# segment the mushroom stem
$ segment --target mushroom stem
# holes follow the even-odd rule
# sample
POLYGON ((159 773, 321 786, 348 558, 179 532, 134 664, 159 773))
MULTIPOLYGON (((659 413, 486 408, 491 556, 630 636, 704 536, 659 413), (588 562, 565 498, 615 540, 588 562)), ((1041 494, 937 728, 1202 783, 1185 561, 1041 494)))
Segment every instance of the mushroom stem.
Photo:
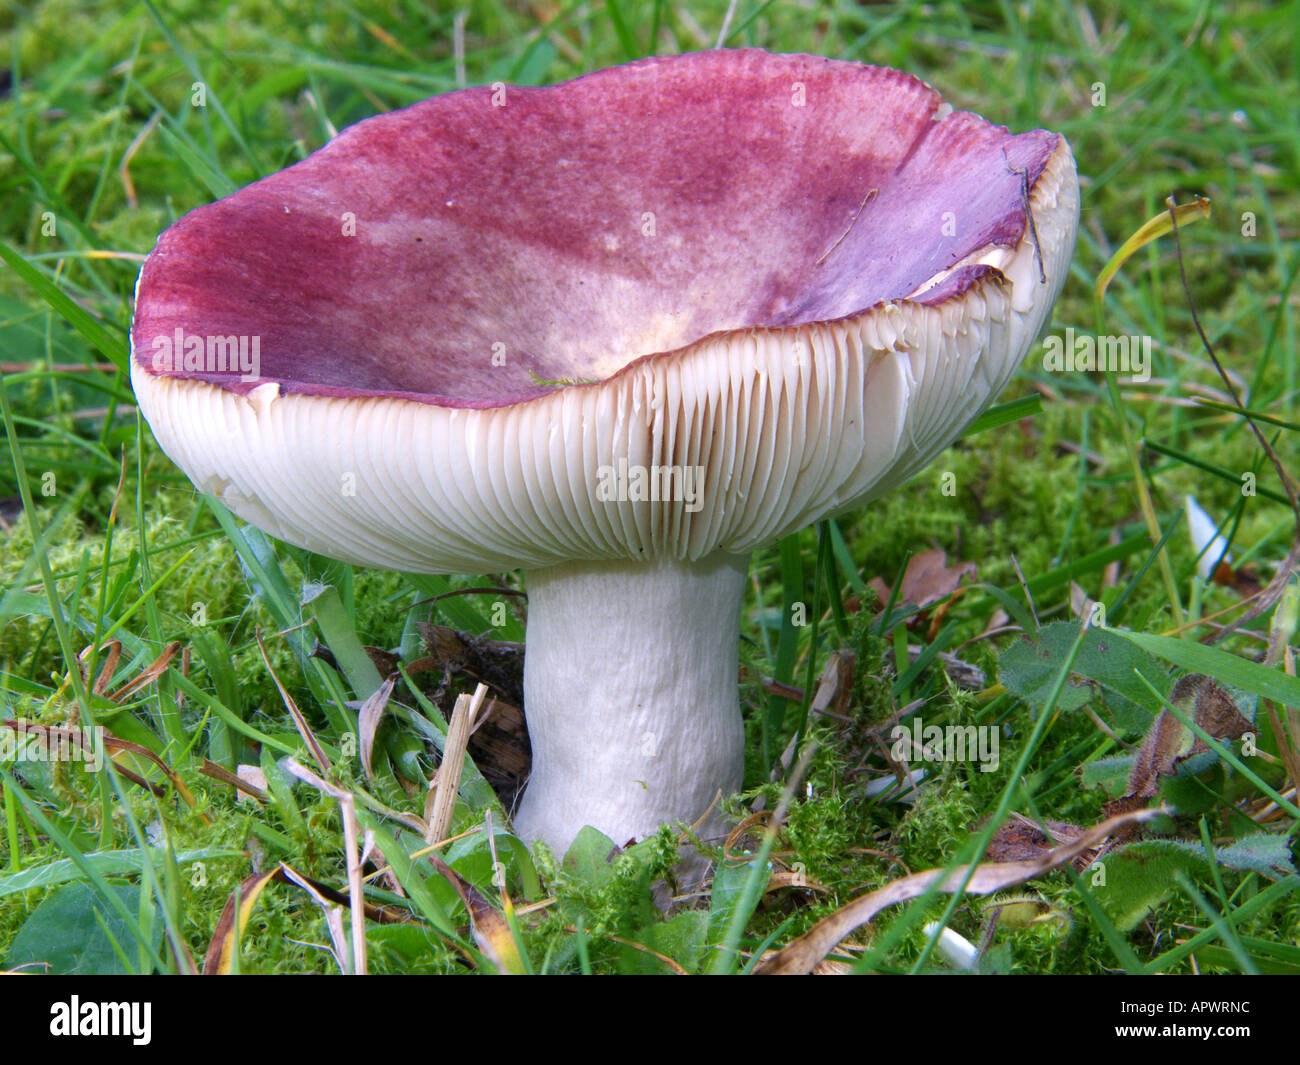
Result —
POLYGON ((583 826, 592 825, 619 845, 651 834, 662 822, 695 822, 707 811, 719 790, 725 795, 740 789, 743 773, 743 728, 738 699, 739 616, 747 571, 747 558, 717 552, 699 561, 602 561, 557 565, 526 573, 529 611, 525 666, 525 706, 533 759, 532 775, 513 825, 525 841, 543 841, 561 856, 583 826))

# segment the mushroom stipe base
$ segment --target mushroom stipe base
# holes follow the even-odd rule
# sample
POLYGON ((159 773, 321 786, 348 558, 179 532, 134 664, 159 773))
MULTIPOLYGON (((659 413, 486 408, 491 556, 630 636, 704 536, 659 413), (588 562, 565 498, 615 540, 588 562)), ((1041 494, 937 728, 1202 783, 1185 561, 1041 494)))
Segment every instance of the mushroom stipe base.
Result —
MULTIPOLYGON (((663 822, 696 823, 714 804, 719 791, 725 796, 742 787, 744 735, 738 700, 739 618, 747 571, 747 557, 716 553, 699 561, 605 561, 558 565, 527 572, 528 634, 525 663, 525 701, 534 767, 513 825, 527 842, 542 841, 561 856, 583 826, 590 825, 620 844, 652 834, 663 822)), ((705 839, 722 827, 715 812, 699 829, 705 839)))

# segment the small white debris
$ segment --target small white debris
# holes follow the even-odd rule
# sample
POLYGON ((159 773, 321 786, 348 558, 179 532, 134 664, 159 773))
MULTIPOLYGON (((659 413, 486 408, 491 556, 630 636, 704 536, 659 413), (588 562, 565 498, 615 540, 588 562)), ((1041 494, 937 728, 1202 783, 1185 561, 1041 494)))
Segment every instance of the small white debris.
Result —
POLYGON ((965 971, 975 971, 978 963, 979 953, 974 944, 948 928, 940 926, 938 922, 928 922, 924 928, 925 934, 932 940, 937 936, 936 951, 946 962, 965 971))
POLYGON ((1219 532, 1218 526, 1190 493, 1185 498, 1185 506, 1193 550, 1198 556, 1197 566, 1198 574, 1206 581, 1212 577, 1213 568, 1222 556, 1225 562, 1231 560, 1231 554, 1224 554, 1227 544, 1226 540, 1219 532))

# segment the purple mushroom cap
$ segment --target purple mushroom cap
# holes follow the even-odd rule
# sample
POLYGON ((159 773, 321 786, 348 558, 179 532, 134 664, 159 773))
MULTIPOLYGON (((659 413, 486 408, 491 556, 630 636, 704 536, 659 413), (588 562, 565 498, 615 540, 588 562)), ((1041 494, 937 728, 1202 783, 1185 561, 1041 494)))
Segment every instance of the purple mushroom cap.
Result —
MULTIPOLYGON (((936 119, 942 98, 920 80, 897 71, 806 56, 777 56, 747 49, 643 60, 547 88, 474 88, 439 96, 351 127, 309 158, 189 215, 165 232, 143 270, 133 340, 145 367, 154 339, 175 333, 261 336, 261 380, 277 381, 284 393, 344 397, 379 395, 451 407, 494 407, 534 399, 555 388, 544 381, 605 380, 639 357, 678 350, 712 334, 834 321, 913 294, 930 279, 992 245, 1014 248, 1026 234, 1025 188, 1035 185, 1062 138, 1041 129, 1015 136, 969 112, 936 119)), ((929 305, 961 296, 988 268, 956 270, 919 299, 929 305)), ((161 371, 246 392, 258 382, 183 367, 161 371)))

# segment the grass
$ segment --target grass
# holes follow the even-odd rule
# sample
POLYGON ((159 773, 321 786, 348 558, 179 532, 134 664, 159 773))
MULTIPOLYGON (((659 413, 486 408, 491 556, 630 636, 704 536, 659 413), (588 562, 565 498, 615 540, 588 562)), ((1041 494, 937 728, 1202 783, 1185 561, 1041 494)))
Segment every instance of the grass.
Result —
POLYGON ((160 231, 186 211, 304 157, 345 124, 468 83, 548 83, 645 54, 711 47, 728 17, 726 4, 477 0, 461 9, 409 2, 339 7, 243 0, 223 15, 187 2, 116 5, 31 0, 0 15, 9 85, 0 102, 0 328, 7 466, 0 471, 0 717, 57 726, 92 722, 157 755, 172 777, 137 753, 94 775, 67 765, 0 762, 0 962, 64 956, 78 943, 101 972, 198 969, 214 940, 226 967, 243 972, 334 972, 353 963, 347 915, 332 940, 328 913, 349 895, 347 805, 286 769, 290 755, 354 799, 356 827, 373 833, 388 869, 367 879, 366 961, 370 972, 746 972, 846 904, 910 872, 980 860, 1009 812, 1086 827, 1123 796, 1129 756, 1162 709, 1205 749, 1158 785, 1176 815, 1090 864, 1051 871, 997 896, 922 894, 841 937, 840 964, 882 973, 944 969, 923 927, 935 919, 982 946, 986 972, 1300 972, 1300 894, 1294 864, 1300 708, 1294 662, 1296 592, 1219 642, 1208 643, 1279 570, 1296 532, 1284 489, 1198 341, 1170 237, 1148 244, 1121 268, 1098 312, 1091 285, 1116 248, 1173 196, 1209 195, 1212 217, 1179 231, 1190 292, 1209 339, 1281 459, 1296 466, 1297 326, 1300 3, 1138 5, 745 3, 730 13, 725 42, 899 66, 926 78, 954 103, 1019 129, 1045 126, 1069 137, 1084 181, 1080 245, 1050 331, 1150 336, 1154 360, 1147 384, 1046 370, 1037 345, 1005 396, 1004 422, 966 435, 909 485, 866 510, 806 530, 754 556, 743 624, 748 793, 727 808, 738 822, 758 797, 789 809, 778 831, 761 818, 739 833, 705 889, 664 913, 653 886, 671 872, 676 838, 666 831, 606 864, 603 840, 584 838, 565 864, 527 853, 504 831, 502 807, 472 760, 466 763, 442 875, 396 812, 419 815, 463 675, 443 690, 425 674, 404 679, 377 741, 373 780, 357 761, 358 711, 375 668, 363 648, 397 649, 408 668, 424 653, 416 623, 430 620, 496 639, 522 639, 514 597, 446 591, 520 585, 517 574, 420 577, 355 569, 270 540, 196 494, 138 421, 124 368, 136 271, 160 231), (892 713, 919 703, 926 723, 996 728, 1000 769, 984 773, 976 761, 932 763, 910 802, 872 790, 889 772, 880 750, 892 713), (973 584, 920 614, 891 594, 912 556, 935 547, 979 567, 973 584), (1188 706, 1168 703, 1172 674, 1212 674, 1253 720, 1252 740, 1224 744, 1188 706), (1182 511, 1188 494, 1230 532, 1234 584, 1203 582, 1182 511), (829 718, 808 714, 817 680, 835 650, 854 654, 829 718), (290 881, 253 882, 280 862, 336 895, 319 901, 290 881), (1115 634, 1079 629, 1080 595, 1101 603, 1115 634), (264 773, 260 796, 239 796, 223 776, 245 765, 264 773), (794 736, 803 736, 799 775, 771 771, 794 736), (233 932, 222 911, 235 894, 253 903, 233 932), (303 730, 313 735, 332 771, 313 763, 303 730), (175 644, 172 659, 124 695, 175 644), (304 605, 306 584, 334 588, 304 605))

